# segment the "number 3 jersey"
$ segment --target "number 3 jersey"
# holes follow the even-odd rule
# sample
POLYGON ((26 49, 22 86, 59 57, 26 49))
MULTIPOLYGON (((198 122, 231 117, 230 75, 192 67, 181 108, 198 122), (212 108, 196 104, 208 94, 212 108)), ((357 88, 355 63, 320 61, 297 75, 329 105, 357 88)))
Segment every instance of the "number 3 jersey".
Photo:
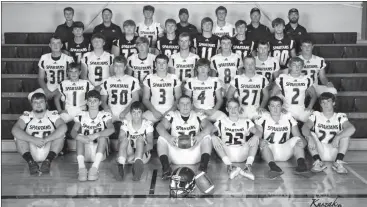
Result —
POLYGON ((81 127, 81 134, 85 135, 89 135, 103 131, 103 130, 107 129, 107 124, 108 120, 111 120, 111 114, 108 112, 103 111, 99 111, 96 117, 92 119, 88 111, 83 111, 75 117, 74 120, 75 123, 80 123, 81 127))
POLYGON ((239 119, 235 122, 231 120, 227 117, 224 118, 219 120, 214 123, 214 127, 215 126, 217 130, 216 135, 221 138, 224 143, 228 145, 240 145, 246 142, 246 137, 250 134, 249 130, 256 125, 250 120, 248 119, 239 119))
POLYGON ((60 116, 57 111, 50 111, 46 110, 46 112, 43 118, 39 119, 38 119, 32 111, 31 112, 25 111, 22 116, 21 115, 19 119, 23 120, 26 126, 25 127, 24 131, 28 134, 35 137, 40 138, 44 138, 46 137, 56 130, 56 122, 60 117, 60 116))
POLYGON ((169 111, 165 117, 171 124, 171 135, 177 137, 181 136, 182 135, 196 136, 202 129, 201 130, 201 125, 202 121, 207 117, 201 113, 197 113, 193 111, 190 112, 190 115, 187 121, 184 121, 180 112, 178 110, 176 111, 169 111))
POLYGON ((175 103, 175 88, 181 86, 181 82, 177 77, 176 75, 167 73, 166 77, 163 78, 158 76, 157 74, 151 74, 146 77, 143 83, 145 87, 148 87, 150 91, 150 100, 152 104, 155 108, 156 109, 163 114, 171 108, 175 103))
POLYGON ((146 143, 146 138, 147 134, 152 133, 154 131, 152 122, 148 121, 150 120, 143 119, 142 122, 141 126, 137 131, 132 125, 132 121, 124 120, 123 121, 120 129, 124 131, 125 131, 127 138, 130 139, 132 148, 136 149, 134 148, 136 148, 135 142, 136 144, 136 139, 142 137, 145 141, 146 143))
POLYGON ((60 83, 58 89, 60 92, 65 98, 65 109, 69 109, 71 107, 81 107, 85 106, 87 101, 86 98, 86 94, 91 90, 93 90, 94 86, 87 80, 80 79, 77 81, 73 82, 70 80, 65 80, 60 83))
POLYGON ((93 85, 96 86, 102 84, 103 80, 109 77, 110 77, 110 66, 112 65, 113 61, 113 55, 105 51, 104 51, 102 55, 98 57, 94 52, 93 50, 92 52, 88 52, 84 55, 82 59, 82 63, 86 65, 87 67, 88 78, 93 85))
POLYGON ((227 57, 223 56, 222 54, 218 54, 212 57, 211 60, 211 68, 215 70, 216 70, 217 73, 219 78, 225 85, 224 85, 226 89, 228 88, 231 81, 238 73, 238 69, 243 66, 243 64, 240 56, 234 53, 231 53, 231 55, 227 57))
POLYGON ((335 135, 339 133, 343 130, 343 125, 348 119, 345 113, 334 113, 332 117, 330 119, 326 118, 322 112, 314 111, 309 118, 314 124, 313 125, 312 131, 316 133, 318 139, 323 143, 331 143, 335 135))
POLYGON ((290 113, 285 113, 287 114, 282 113, 278 122, 274 121, 274 120, 269 113, 264 114, 254 122, 258 125, 263 127, 263 138, 269 142, 271 144, 282 144, 286 142, 286 141, 290 139, 290 135, 293 127, 297 125, 297 121, 292 117, 290 113))
POLYGON ((152 54, 148 53, 147 57, 144 59, 140 59, 138 55, 139 54, 134 54, 128 58, 127 63, 128 61, 128 66, 131 68, 132 72, 132 76, 136 78, 141 82, 139 83, 143 83, 143 81, 147 75, 152 74, 155 68, 155 60, 156 56, 152 54))
POLYGON ((47 81, 46 83, 47 87, 51 92, 55 91, 58 87, 59 83, 66 79, 66 72, 67 68, 70 63, 74 62, 73 58, 69 56, 62 53, 60 57, 55 58, 51 56, 51 53, 49 53, 41 56, 41 57, 38 64, 39 69, 45 72, 45 74, 47 81))

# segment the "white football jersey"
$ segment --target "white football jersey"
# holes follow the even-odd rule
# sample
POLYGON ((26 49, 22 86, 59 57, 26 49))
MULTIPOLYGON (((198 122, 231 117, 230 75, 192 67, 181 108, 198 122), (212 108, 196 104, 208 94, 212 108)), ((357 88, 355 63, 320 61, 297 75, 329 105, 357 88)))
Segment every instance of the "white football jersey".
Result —
POLYGON ((175 73, 178 78, 179 76, 180 81, 183 81, 181 82, 187 81, 188 78, 194 77, 193 71, 195 67, 196 63, 199 58, 199 56, 190 52, 188 57, 184 58, 181 57, 180 53, 176 53, 171 55, 169 63, 169 67, 171 67, 175 69, 175 73))
POLYGON ((74 61, 72 57, 64 54, 62 52, 60 57, 56 59, 51 56, 51 52, 46 54, 42 55, 39 61, 38 66, 39 68, 45 72, 47 81, 46 83, 47 87, 51 92, 55 91, 60 83, 65 80, 67 76, 66 72, 68 65, 74 61))
POLYGON ((23 120, 26 126, 24 130, 26 133, 32 136, 39 138, 44 138, 48 136, 53 132, 56 130, 56 122, 60 117, 60 116, 57 111, 49 111, 47 110, 43 118, 39 119, 38 119, 32 111, 31 112, 25 111, 22 116, 19 117, 19 119, 23 120))
POLYGON ((209 109, 213 109, 216 103, 216 92, 217 90, 221 90, 222 86, 222 85, 220 81, 217 77, 208 77, 208 79, 204 81, 200 81, 197 77, 193 78, 188 79, 185 85, 185 89, 191 91, 192 95, 193 103, 196 108, 205 110, 209 109))
POLYGON ((231 55, 227 57, 223 56, 221 53, 216 55, 211 58, 211 68, 215 70, 217 72, 219 79, 226 85, 226 89, 228 87, 231 81, 238 73, 238 69, 243 66, 243 64, 240 56, 234 53, 231 53, 231 55))
POLYGON ((155 60, 156 56, 152 54, 148 53, 148 54, 147 58, 142 60, 142 59, 139 58, 138 54, 134 54, 129 57, 128 60, 128 65, 132 70, 132 76, 136 78, 142 83, 146 76, 153 73, 153 71, 155 68, 155 60))
POLYGON ((324 58, 314 55, 313 54, 310 60, 303 59, 305 58, 301 55, 297 56, 303 60, 304 60, 304 69, 303 67, 302 73, 306 75, 308 77, 310 77, 315 85, 318 85, 318 75, 321 69, 324 69, 326 66, 327 65, 324 58))
POLYGON ((149 42, 149 47, 152 48, 156 48, 156 45, 158 37, 159 34, 163 34, 163 30, 160 24, 161 23, 153 22, 150 26, 146 26, 143 21, 142 23, 137 24, 136 31, 137 32, 139 37, 144 37, 148 38, 149 42))
POLYGON ((322 112, 314 111, 312 115, 308 118, 314 123, 312 130, 312 131, 316 133, 318 139, 323 143, 331 143, 336 134, 340 133, 343 129, 343 126, 344 122, 348 121, 348 119, 345 113, 334 113, 334 115, 329 119, 326 118, 322 112))
POLYGON ((235 88, 237 89, 239 95, 238 99, 242 106, 249 106, 247 105, 259 107, 260 105, 260 101, 261 93, 264 88, 268 86, 269 82, 268 81, 264 76, 257 74, 251 78, 249 78, 244 74, 240 75, 238 75, 234 77, 230 84, 235 88))
POLYGON ((250 128, 254 127, 255 126, 253 122, 249 119, 241 119, 241 117, 238 121, 234 122, 227 117, 223 118, 225 119, 221 119, 215 122, 214 125, 216 127, 217 131, 217 136, 221 138, 224 143, 228 145, 240 145, 246 142, 246 138, 250 133, 250 128))
POLYGON ((288 74, 280 74, 278 78, 274 81, 279 87, 281 90, 282 94, 285 98, 285 103, 287 106, 292 105, 296 105, 304 107, 304 105, 306 94, 307 89, 313 85, 313 83, 312 79, 307 77, 307 76, 302 75, 296 78, 295 78, 288 74))
POLYGON ((94 89, 94 86, 87 80, 78 79, 80 80, 73 82, 70 80, 65 80, 60 83, 58 89, 60 92, 65 98, 65 109, 67 109, 70 107, 80 107, 85 106, 87 102, 86 97, 86 95, 89 91, 94 89))
POLYGON ((271 144, 283 144, 288 140, 290 139, 291 132, 293 127, 297 125, 297 121, 293 118, 291 114, 289 113, 284 114, 284 113, 281 114, 279 122, 275 122, 274 120, 269 113, 264 114, 254 122, 258 125, 263 127, 263 138, 269 142, 271 144))
POLYGON ((136 146, 136 139, 142 137, 145 141, 146 143, 146 138, 147 134, 152 133, 153 133, 154 129, 153 128, 153 124, 151 121, 144 119, 143 118, 141 126, 137 131, 132 125, 132 121, 130 120, 123 120, 122 124, 120 129, 124 131, 125 132, 128 139, 130 139, 130 143, 133 149, 134 148, 135 150, 136 146))
POLYGON ((181 86, 181 82, 177 77, 176 75, 167 73, 167 76, 163 78, 160 77, 156 74, 151 74, 146 77, 143 83, 144 85, 150 89, 150 93, 151 95, 150 100, 152 104, 156 109, 162 113, 163 111, 163 113, 172 107, 175 103, 175 88, 181 86))
POLYGON ((260 60, 258 56, 255 57, 256 65, 256 73, 264 76, 269 80, 267 81, 272 81, 274 78, 273 73, 280 70, 279 60, 276 58, 269 56, 268 56, 267 60, 263 61, 260 60))
POLYGON ((81 133, 84 135, 89 135, 100 132, 106 129, 107 129, 107 123, 109 119, 110 121, 112 117, 109 112, 101 111, 100 111, 94 119, 91 118, 88 111, 83 111, 74 118, 74 122, 79 123, 80 123, 81 127, 81 133))
POLYGON ((104 51, 102 55, 98 57, 93 51, 84 54, 81 62, 87 66, 88 78, 91 83, 95 86, 102 84, 103 80, 109 77, 110 77, 110 66, 112 65, 114 56, 108 52, 104 51))
POLYGON ((227 22, 226 23, 223 27, 219 27, 215 21, 213 28, 212 33, 220 37, 224 36, 225 35, 229 35, 227 36, 233 37, 235 34, 235 29, 234 25, 231 24, 227 22))
POLYGON ((166 114, 165 118, 171 123, 171 135, 174 136, 179 137, 177 136, 183 135, 196 136, 202 129, 201 125, 202 121, 207 117, 201 113, 197 113, 193 111, 191 111, 190 115, 188 120, 186 121, 183 120, 179 111, 171 111, 166 114))

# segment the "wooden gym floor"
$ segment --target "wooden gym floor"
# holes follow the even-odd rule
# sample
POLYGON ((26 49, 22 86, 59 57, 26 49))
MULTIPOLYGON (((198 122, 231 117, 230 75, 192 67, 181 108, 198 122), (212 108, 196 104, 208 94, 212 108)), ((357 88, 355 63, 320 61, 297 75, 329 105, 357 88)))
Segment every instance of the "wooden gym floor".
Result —
MULTIPOLYGON (((53 206, 74 207, 86 207, 99 206, 108 207, 139 206, 157 206, 161 207, 172 206, 178 207, 183 206, 249 206, 253 207, 262 206, 325 206, 331 202, 332 206, 364 206, 367 202, 367 151, 349 151, 345 158, 349 174, 345 175, 336 174, 331 168, 331 163, 327 163, 328 168, 324 172, 316 174, 309 178, 294 175, 295 161, 284 162, 278 163, 285 173, 279 179, 271 180, 264 176, 269 169, 267 165, 257 157, 253 166, 253 171, 256 177, 255 181, 248 180, 239 176, 232 180, 228 178, 225 166, 214 153, 210 162, 208 172, 215 184, 215 193, 211 196, 203 196, 197 188, 192 194, 192 198, 178 199, 169 198, 168 187, 168 181, 161 181, 161 166, 156 154, 146 166, 141 180, 137 182, 132 181, 131 166, 125 168, 125 176, 123 180, 118 177, 114 154, 100 164, 100 180, 93 182, 78 182, 77 177, 77 165, 75 152, 56 158, 51 166, 51 171, 50 175, 30 176, 27 164, 18 153, 2 153, 2 193, 2 206, 14 206, 18 207, 29 206, 49 207, 53 206)), ((198 165, 190 166, 196 173, 198 165)), ((174 170, 178 166, 172 166, 174 170)))

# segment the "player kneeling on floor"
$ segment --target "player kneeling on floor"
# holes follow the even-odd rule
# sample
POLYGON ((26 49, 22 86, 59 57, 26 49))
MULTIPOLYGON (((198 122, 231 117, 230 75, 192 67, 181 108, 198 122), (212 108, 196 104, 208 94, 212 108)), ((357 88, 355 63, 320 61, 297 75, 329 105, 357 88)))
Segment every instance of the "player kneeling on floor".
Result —
POLYGON ((88 111, 83 111, 73 119, 75 123, 71 132, 71 136, 76 140, 78 168, 79 167, 78 177, 79 181, 86 181, 87 179, 92 181, 98 179, 99 175, 98 169, 101 161, 105 159, 108 153, 109 136, 115 131, 111 120, 112 120, 111 114, 109 112, 99 111, 99 107, 101 104, 101 96, 99 92, 95 90, 87 92, 87 101, 88 111), (88 173, 85 165, 85 161, 90 162, 94 162, 88 173))
POLYGON ((30 172, 31 175, 36 174, 40 171, 42 173, 49 173, 50 171, 51 162, 62 149, 63 148, 65 133, 67 129, 66 125, 59 115, 57 111, 47 111, 47 99, 44 93, 35 93, 31 95, 32 112, 25 111, 12 128, 12 134, 14 137, 16 145, 18 151, 26 161, 28 163, 30 172), (37 162, 42 162, 40 170, 37 162))
POLYGON ((270 113, 263 116, 255 121, 255 122, 263 133, 263 138, 260 142, 260 148, 262 156, 268 164, 270 168, 269 175, 270 178, 275 178, 283 174, 283 172, 280 167, 275 164, 275 161, 287 161, 293 156, 297 159, 297 166, 294 174, 308 173, 305 161, 304 149, 307 144, 306 140, 302 137, 298 127, 297 122, 291 115, 290 113, 282 113, 283 102, 281 98, 274 96, 268 100, 268 106, 270 113), (292 132, 293 137, 289 136, 292 132))
POLYGON ((170 167, 170 160, 173 164, 182 165, 192 165, 197 163, 200 161, 199 171, 204 171, 206 173, 212 148, 210 133, 212 129, 212 124, 207 120, 205 116, 192 110, 192 99, 184 94, 178 101, 178 111, 170 111, 157 126, 157 130, 160 136, 157 143, 157 150, 163 168, 162 179, 167 180, 171 174, 172 170, 170 167), (167 130, 172 131, 169 134, 167 130))
POLYGON ((151 156, 150 152, 153 147, 153 131, 154 131, 152 122, 143 118, 144 105, 138 101, 131 104, 130 112, 132 117, 132 120, 123 120, 120 131, 119 142, 119 152, 117 160, 118 164, 119 173, 122 179, 124 175, 124 165, 127 163, 133 163, 133 169, 132 169, 134 181, 140 180, 142 174, 144 170, 144 164, 148 163, 151 156))
POLYGON ((251 120, 247 119, 240 118, 240 103, 235 99, 230 99, 227 103, 226 109, 229 114, 229 116, 219 120, 214 124, 214 136, 212 136, 212 143, 214 148, 223 161, 227 166, 227 170, 231 180, 239 174, 252 180, 254 180, 254 176, 251 169, 258 148, 259 140, 261 136, 261 131, 259 131, 251 120), (247 160, 244 168, 236 167, 232 165, 232 162, 243 162, 247 160), (247 142, 245 137, 249 136, 250 132, 254 135, 247 142))
POLYGON ((311 170, 314 172, 321 172, 326 168, 322 161, 335 161, 332 167, 337 173, 347 173, 347 169, 342 165, 344 164, 343 160, 344 156, 348 149, 350 138, 354 133, 356 129, 349 121, 345 113, 338 113, 334 111, 335 101, 335 95, 328 92, 320 94, 319 101, 321 106, 322 112, 314 111, 308 120, 302 128, 302 132, 308 140, 308 148, 315 161, 311 170))

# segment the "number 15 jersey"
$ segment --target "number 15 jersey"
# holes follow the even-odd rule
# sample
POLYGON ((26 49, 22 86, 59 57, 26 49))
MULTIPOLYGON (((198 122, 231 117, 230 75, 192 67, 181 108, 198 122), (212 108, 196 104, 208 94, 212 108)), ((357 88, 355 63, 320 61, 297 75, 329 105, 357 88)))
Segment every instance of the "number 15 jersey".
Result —
POLYGON ((112 65, 113 59, 113 55, 105 51, 104 51, 102 55, 98 57, 94 52, 93 50, 92 52, 88 52, 84 55, 82 60, 82 64, 85 64, 87 67, 88 78, 93 85, 96 86, 102 84, 103 80, 109 77, 110 77, 110 66, 112 65))

